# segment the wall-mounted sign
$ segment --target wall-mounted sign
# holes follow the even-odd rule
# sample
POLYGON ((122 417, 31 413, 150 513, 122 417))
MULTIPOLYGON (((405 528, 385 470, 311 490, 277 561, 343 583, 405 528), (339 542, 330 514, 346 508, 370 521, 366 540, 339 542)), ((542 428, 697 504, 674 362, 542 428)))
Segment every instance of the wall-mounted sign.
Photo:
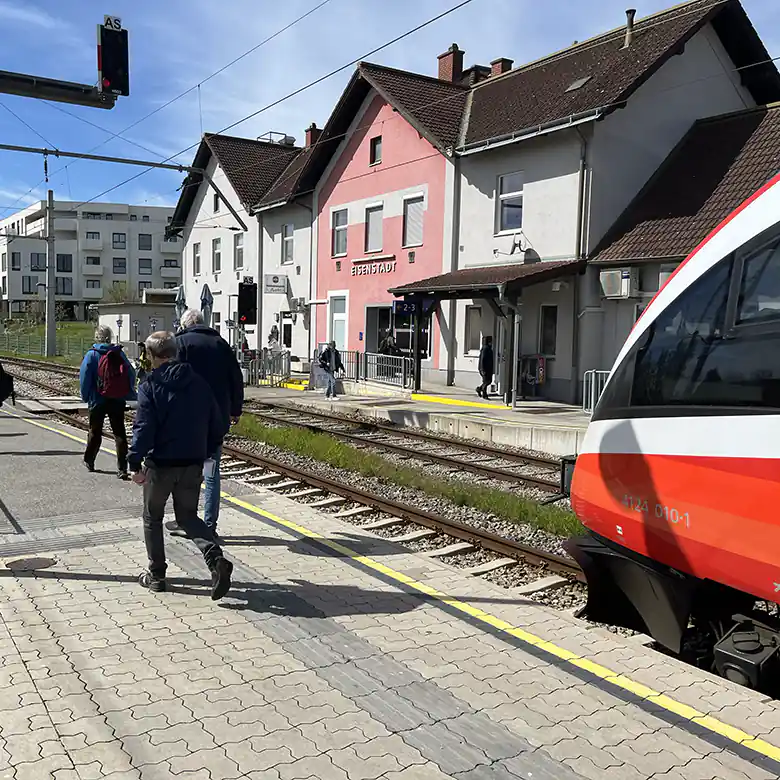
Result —
POLYGON ((351 269, 351 275, 354 276, 370 274, 378 274, 395 272, 396 266, 396 260, 373 263, 368 263, 357 265, 353 265, 351 269))
POLYGON ((393 312, 398 315, 414 315, 417 311, 417 303, 412 301, 396 300, 393 303, 393 312))
POLYGON ((288 277, 285 275, 271 275, 269 274, 264 276, 264 292, 271 294, 286 294, 288 290, 288 277))

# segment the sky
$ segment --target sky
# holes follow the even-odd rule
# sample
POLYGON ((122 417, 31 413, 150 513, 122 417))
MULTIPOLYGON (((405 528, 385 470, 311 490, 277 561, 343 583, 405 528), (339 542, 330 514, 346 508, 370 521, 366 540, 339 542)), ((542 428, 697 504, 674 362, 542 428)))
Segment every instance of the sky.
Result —
MULTIPOLYGON (((332 0, 212 79, 216 71, 323 2, 318 0, 112 0, 105 4, 87 0, 0 0, 0 27, 4 32, 1 70, 91 84, 97 82, 96 27, 106 13, 120 17, 130 36, 130 97, 119 98, 113 110, 102 110, 0 94, 0 142, 157 161, 176 155, 175 161, 190 165, 202 131, 217 132, 458 4, 459 0, 332 0), (186 90, 188 94, 164 106, 186 90)), ((639 18, 670 6, 674 0, 473 0, 462 8, 366 60, 436 76, 438 55, 455 42, 466 52, 465 65, 486 64, 499 57, 510 57, 516 66, 623 24, 627 5, 637 7, 639 18)), ((102 196, 103 192, 140 173, 144 169, 100 162, 49 159, 49 184, 45 183, 41 156, 0 151, 0 218, 44 196, 49 186, 60 199, 174 206, 183 176, 175 171, 153 170, 102 196)), ((305 128, 313 122, 322 127, 352 74, 352 67, 230 129, 231 134, 254 138, 268 131, 285 132, 303 143, 305 128)), ((741 0, 771 56, 780 57, 780 2, 776 0, 741 0)))

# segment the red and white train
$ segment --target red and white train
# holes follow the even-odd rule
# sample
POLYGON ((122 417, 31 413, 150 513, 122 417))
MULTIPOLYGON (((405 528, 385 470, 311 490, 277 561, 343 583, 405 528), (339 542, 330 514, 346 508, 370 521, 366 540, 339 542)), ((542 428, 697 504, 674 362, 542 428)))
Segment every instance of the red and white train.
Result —
POLYGON ((568 541, 568 549, 585 570, 590 590, 585 614, 594 620, 644 631, 669 650, 740 683, 765 690, 779 685, 780 671, 780 509, 780 174, 738 208, 685 260, 644 311, 619 354, 593 416, 574 471, 571 492, 573 508, 589 535, 568 541))

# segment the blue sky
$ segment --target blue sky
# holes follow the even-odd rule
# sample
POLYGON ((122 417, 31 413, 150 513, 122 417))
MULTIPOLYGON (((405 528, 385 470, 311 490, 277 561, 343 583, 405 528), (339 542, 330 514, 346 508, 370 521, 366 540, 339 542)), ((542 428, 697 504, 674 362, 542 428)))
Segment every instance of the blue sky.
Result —
MULTIPOLYGON (((131 37, 131 94, 110 111, 92 109, 0 95, 0 104, 18 114, 34 131, 0 106, 0 139, 5 143, 86 151, 99 147, 99 153, 159 160, 198 142, 201 130, 216 131, 456 4, 456 0, 330 0, 324 7, 226 71, 123 134, 124 138, 108 139, 146 115, 317 5, 321 0, 155 0, 111 0, 110 5, 89 0, 0 0, 0 28, 4 29, 2 69, 86 83, 96 81, 95 27, 106 12, 120 16, 131 37), (101 126, 109 133, 91 126, 80 119, 101 126)), ((485 63, 503 55, 521 64, 624 23, 626 5, 636 5, 640 17, 668 7, 672 0, 473 0, 469 5, 371 58, 375 62, 434 75, 437 55, 455 41, 466 51, 466 65, 485 63)), ((303 142, 304 128, 315 120, 321 127, 349 78, 350 69, 232 129, 233 134, 254 137, 270 130, 287 132, 303 142)), ((55 196, 86 201, 141 170, 80 160, 65 167, 63 161, 51 160, 49 168, 55 196)), ((37 156, 0 152, 0 208, 19 207, 45 195, 42 160, 37 156)), ((174 204, 182 177, 175 172, 153 171, 102 198, 116 202, 174 204)), ((772 56, 780 56, 780 3, 776 0, 743 0, 743 4, 772 56)), ((177 161, 190 163, 193 152, 186 152, 177 161)))

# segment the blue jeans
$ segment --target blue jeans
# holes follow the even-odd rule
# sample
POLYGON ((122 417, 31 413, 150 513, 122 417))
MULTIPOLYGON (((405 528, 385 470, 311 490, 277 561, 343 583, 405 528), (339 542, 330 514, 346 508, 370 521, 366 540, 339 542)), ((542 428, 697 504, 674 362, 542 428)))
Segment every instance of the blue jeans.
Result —
POLYGON ((222 447, 221 444, 215 452, 208 457, 215 459, 215 468, 213 476, 204 477, 204 523, 212 532, 216 532, 219 511, 221 486, 220 475, 220 462, 222 447))
POLYGON ((326 393, 326 397, 336 397, 336 390, 337 382, 336 378, 335 373, 330 372, 326 372, 327 382, 326 393))

